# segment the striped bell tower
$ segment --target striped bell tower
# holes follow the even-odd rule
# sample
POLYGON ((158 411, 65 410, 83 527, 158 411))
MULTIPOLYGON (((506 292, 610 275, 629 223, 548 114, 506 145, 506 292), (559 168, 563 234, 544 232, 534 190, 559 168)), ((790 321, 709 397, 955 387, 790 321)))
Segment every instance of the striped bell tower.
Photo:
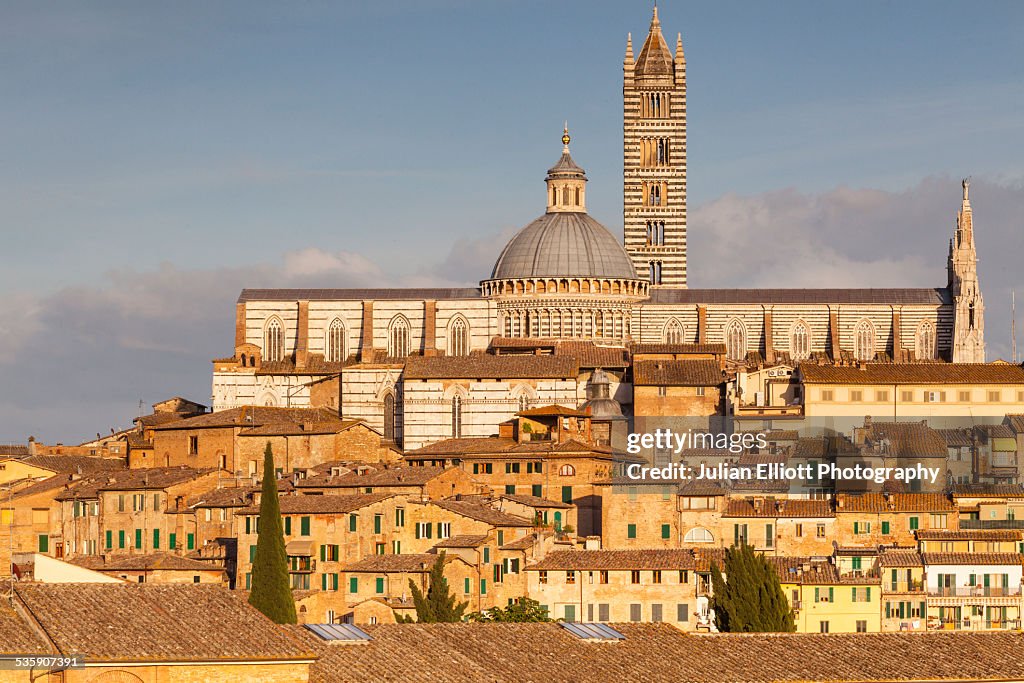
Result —
POLYGON ((630 36, 628 40, 624 62, 623 100, 624 112, 624 246, 631 257, 638 275, 655 286, 687 287, 686 186, 686 94, 685 61, 680 34, 674 56, 663 38, 657 10, 655 6, 648 36, 635 60, 630 36))

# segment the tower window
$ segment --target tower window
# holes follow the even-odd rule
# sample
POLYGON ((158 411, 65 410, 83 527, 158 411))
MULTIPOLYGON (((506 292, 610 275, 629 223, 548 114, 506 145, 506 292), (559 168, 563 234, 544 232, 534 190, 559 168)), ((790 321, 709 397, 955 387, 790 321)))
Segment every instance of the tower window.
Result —
POLYGON ((662 262, 658 261, 651 261, 649 264, 649 277, 651 285, 657 285, 662 283, 662 262))
POLYGON ((398 316, 391 322, 389 333, 389 338, 388 355, 391 357, 404 357, 409 355, 411 350, 410 330, 408 321, 402 316, 398 316))

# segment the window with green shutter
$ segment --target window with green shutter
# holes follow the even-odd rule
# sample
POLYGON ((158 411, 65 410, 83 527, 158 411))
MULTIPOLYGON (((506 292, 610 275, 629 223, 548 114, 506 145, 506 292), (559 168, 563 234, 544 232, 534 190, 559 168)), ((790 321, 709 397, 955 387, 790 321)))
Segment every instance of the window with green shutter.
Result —
POLYGON ((661 524, 661 539, 670 539, 671 535, 671 528, 669 524, 661 524))
POLYGON ((637 528, 636 524, 627 524, 627 539, 636 539, 637 535, 637 528))
POLYGON ((852 558, 852 567, 854 570, 858 570, 862 569, 862 559, 859 555, 852 558))
POLYGON ((507 484, 509 485, 505 485, 505 494, 510 495, 514 495, 516 492, 516 486, 513 484, 507 484))
POLYGON ((250 546, 249 561, 251 563, 253 563, 256 555, 257 546, 258 545, 254 544, 250 546))
POLYGON ((153 549, 160 549, 160 529, 153 529, 153 549))
POLYGON ((378 577, 375 581, 375 590, 377 594, 383 594, 385 591, 385 579, 378 577))
POLYGON ((349 532, 357 532, 357 516, 354 514, 350 514, 349 519, 349 532))
POLYGON ((310 536, 311 517, 307 516, 300 517, 300 535, 306 537, 310 536))
POLYGON ((135 529, 135 549, 142 549, 142 529, 135 529))
POLYGON ((338 591, 339 587, 339 573, 331 573, 331 591, 338 591))
POLYGON ((884 535, 889 535, 890 533, 890 522, 886 521, 883 521, 881 525, 882 533, 884 535))
POLYGON ((500 546, 504 545, 504 531, 502 530, 498 530, 497 533, 497 542, 498 546, 500 546))
POLYGON ((187 533, 187 544, 186 546, 188 550, 193 550, 195 546, 195 537, 193 533, 187 533))
POLYGON ((173 550, 176 549, 176 533, 169 533, 169 549, 173 550))
POLYGON ((859 522, 854 522, 853 530, 855 531, 853 531, 855 535, 860 533, 860 527, 859 522))
POLYGON ((919 527, 919 518, 915 516, 909 518, 909 530, 917 530, 919 527))
POLYGON ((284 535, 291 535, 292 531, 291 530, 291 524, 292 520, 290 516, 284 516, 284 535))
POLYGON ((328 590, 328 576, 326 573, 321 575, 321 588, 324 592, 328 590))
POLYGON ((107 530, 105 534, 106 541, 105 546, 108 550, 109 549, 113 548, 113 536, 111 530, 107 530))
POLYGON ((247 590, 251 590, 251 577, 252 577, 251 573, 246 573, 245 578, 245 586, 247 590))
POLYGON ((480 582, 480 594, 482 595, 486 595, 487 593, 487 580, 485 579, 481 579, 480 582))
POLYGON ((251 526, 252 518, 250 517, 246 517, 245 520, 245 533, 250 535, 251 531, 251 526))
POLYGON ((350 577, 349 584, 349 593, 354 594, 358 593, 358 577, 350 577))
POLYGON ((47 553, 49 548, 49 538, 47 534, 40 534, 38 537, 38 552, 43 553, 47 553))
POLYGON ((561 499, 563 503, 569 504, 573 503, 573 493, 572 486, 562 486, 561 493, 561 499))
POLYGON ((382 532, 383 515, 378 513, 374 515, 374 534, 381 534, 382 532))
POLYGON ((488 546, 484 546, 483 551, 483 563, 486 564, 490 562, 490 549, 488 546))
POLYGON ((126 545, 126 534, 125 530, 119 530, 118 533, 119 546, 118 544, 119 549, 124 549, 126 545))
POLYGON ((395 512, 395 527, 405 527, 405 512, 404 508, 397 508, 395 512))
POLYGON ((468 595, 471 591, 471 579, 467 577, 467 578, 464 579, 464 593, 468 595))
POLYGON ((535 484, 531 486, 531 495, 538 497, 542 497, 543 493, 543 486, 540 484, 535 484))

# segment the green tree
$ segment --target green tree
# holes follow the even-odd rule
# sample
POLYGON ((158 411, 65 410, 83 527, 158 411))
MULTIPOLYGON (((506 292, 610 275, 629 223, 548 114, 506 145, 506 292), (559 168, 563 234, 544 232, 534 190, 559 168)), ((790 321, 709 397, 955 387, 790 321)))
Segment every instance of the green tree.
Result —
POLYGON ((275 622, 281 624, 297 622, 296 610, 289 582, 288 566, 278 494, 272 448, 268 441, 265 452, 260 510, 258 525, 257 545, 253 562, 251 589, 249 603, 275 622))
POLYGON ((469 621, 484 622, 549 622, 553 620, 549 618, 547 608, 541 606, 539 602, 524 596, 517 599, 505 608, 496 607, 480 612, 470 613, 467 618, 469 621))
POLYGON ((712 564, 711 573, 713 594, 712 605, 718 630, 724 632, 795 632, 794 615, 782 590, 777 572, 765 557, 754 552, 751 546, 744 542, 725 551, 724 574, 716 563, 712 564))
MULTIPOLYGON (((425 595, 411 578, 409 582, 416 612, 416 621, 422 623, 457 622, 461 621, 464 613, 468 606, 467 602, 457 603, 454 594, 450 591, 448 583, 443 573, 446 562, 445 552, 441 551, 432 567, 429 576, 429 587, 425 595)), ((408 622, 414 621, 410 616, 402 620, 408 622)))

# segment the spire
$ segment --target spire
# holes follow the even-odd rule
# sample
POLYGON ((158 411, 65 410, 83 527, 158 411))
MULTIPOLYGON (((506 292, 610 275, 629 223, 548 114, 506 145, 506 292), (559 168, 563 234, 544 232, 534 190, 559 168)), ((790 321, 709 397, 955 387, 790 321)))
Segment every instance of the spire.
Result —
POLYGON ((632 42, 631 33, 627 33, 627 43, 624 62, 630 65, 633 61, 633 49, 632 42))
POLYGON ((673 57, 662 34, 658 14, 657 6, 655 5, 648 35, 636 61, 636 67, 637 75, 668 76, 673 75, 673 57))
POLYGON ((681 37, 681 33, 677 33, 677 40, 676 44, 675 57, 676 61, 685 61, 682 41, 681 37))
POLYGON ((569 145, 571 138, 568 131, 567 119, 564 124, 563 135, 561 139, 563 144, 563 154, 569 154, 569 145))

